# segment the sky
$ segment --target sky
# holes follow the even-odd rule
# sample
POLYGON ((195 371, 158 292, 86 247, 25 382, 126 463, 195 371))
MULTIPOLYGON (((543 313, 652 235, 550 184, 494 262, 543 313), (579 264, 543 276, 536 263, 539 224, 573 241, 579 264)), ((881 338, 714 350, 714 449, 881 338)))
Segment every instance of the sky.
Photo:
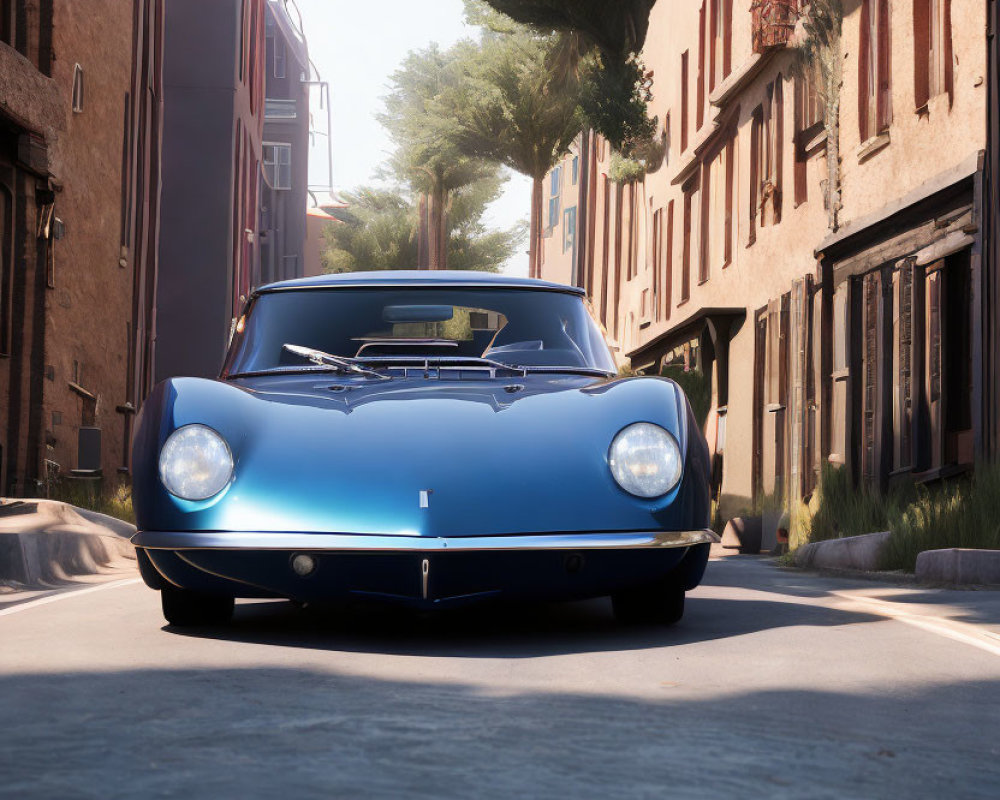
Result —
MULTIPOLYGON (((302 15, 311 58, 325 81, 330 84, 332 116, 333 178, 337 190, 349 190, 359 185, 376 182, 375 175, 393 147, 388 134, 375 118, 382 108, 382 98, 387 94, 390 77, 410 50, 425 48, 434 41, 445 49, 462 38, 475 36, 476 30, 465 25, 462 0, 295 0, 302 15)), ((486 222, 494 227, 508 227, 530 215, 530 181, 522 175, 512 174, 503 196, 489 209, 486 222)), ((516 275, 527 275, 526 240, 522 251, 505 266, 504 271, 516 275)))

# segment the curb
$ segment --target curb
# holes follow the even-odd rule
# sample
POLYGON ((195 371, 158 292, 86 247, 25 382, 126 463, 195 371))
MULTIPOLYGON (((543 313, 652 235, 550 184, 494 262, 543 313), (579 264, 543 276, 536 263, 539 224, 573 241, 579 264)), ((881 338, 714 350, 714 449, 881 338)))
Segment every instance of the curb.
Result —
POLYGON ((925 551, 918 554, 915 570, 916 579, 927 582, 987 586, 1000 589, 1000 551, 976 549, 949 548, 925 551))
POLYGON ((96 574, 116 561, 135 558, 134 550, 128 539, 135 531, 134 527, 120 520, 63 503, 45 500, 31 500, 38 505, 34 512, 0 517, 0 581, 32 587, 57 584, 75 576, 96 574))
POLYGON ((795 552, 794 561, 796 566, 804 568, 850 570, 866 572, 878 572, 881 552, 889 538, 890 532, 881 532, 810 543, 802 546, 795 552))

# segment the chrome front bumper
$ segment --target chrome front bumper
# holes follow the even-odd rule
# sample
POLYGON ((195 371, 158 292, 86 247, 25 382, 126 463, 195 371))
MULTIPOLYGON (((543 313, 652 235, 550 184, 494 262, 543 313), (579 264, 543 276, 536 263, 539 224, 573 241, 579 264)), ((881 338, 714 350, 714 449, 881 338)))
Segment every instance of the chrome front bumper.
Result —
POLYGON ((382 552, 419 552, 452 551, 456 552, 562 550, 623 550, 677 548, 721 541, 713 531, 705 529, 690 531, 627 532, 513 535, 472 537, 436 537, 268 532, 177 532, 143 531, 132 537, 131 542, 137 547, 145 549, 179 551, 192 550, 382 552))

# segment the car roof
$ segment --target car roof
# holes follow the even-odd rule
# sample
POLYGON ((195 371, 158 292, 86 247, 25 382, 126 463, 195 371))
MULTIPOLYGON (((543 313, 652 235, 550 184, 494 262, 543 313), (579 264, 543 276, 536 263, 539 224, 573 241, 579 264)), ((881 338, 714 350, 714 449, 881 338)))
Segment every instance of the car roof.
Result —
POLYGON ((339 288, 344 287, 445 287, 452 286, 466 288, 510 288, 543 290, 585 294, 582 288, 547 281, 475 271, 447 270, 384 270, 378 271, 340 273, 282 281, 259 287, 258 293, 290 290, 339 288))

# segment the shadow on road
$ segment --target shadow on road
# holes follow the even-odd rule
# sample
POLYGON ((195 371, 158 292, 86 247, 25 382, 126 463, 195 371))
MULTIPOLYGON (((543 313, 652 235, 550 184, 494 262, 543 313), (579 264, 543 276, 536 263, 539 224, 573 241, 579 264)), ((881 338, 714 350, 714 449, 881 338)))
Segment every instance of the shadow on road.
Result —
POLYGON ((384 680, 323 670, 286 668, 208 669, 177 668, 29 674, 0 676, 0 706, 15 727, 0 750, 1 796, 27 799, 60 797, 91 798, 177 797, 187 798, 510 797, 838 798, 994 798, 1000 775, 995 747, 1000 737, 1000 718, 995 714, 1000 682, 984 680, 887 692, 873 688, 863 695, 819 689, 686 693, 649 687, 645 698, 552 690, 491 693, 480 683, 384 680))
POLYGON ((562 604, 530 606, 485 606, 456 611, 421 614, 405 609, 382 609, 374 607, 299 609, 287 602, 250 602, 238 604, 234 622, 228 627, 196 629, 164 628, 180 635, 266 645, 336 651, 469 658, 528 658, 584 652, 641 650, 735 637, 781 627, 837 626, 878 621, 881 617, 800 603, 710 598, 689 595, 685 618, 674 627, 624 626, 614 620, 608 599, 562 604))

